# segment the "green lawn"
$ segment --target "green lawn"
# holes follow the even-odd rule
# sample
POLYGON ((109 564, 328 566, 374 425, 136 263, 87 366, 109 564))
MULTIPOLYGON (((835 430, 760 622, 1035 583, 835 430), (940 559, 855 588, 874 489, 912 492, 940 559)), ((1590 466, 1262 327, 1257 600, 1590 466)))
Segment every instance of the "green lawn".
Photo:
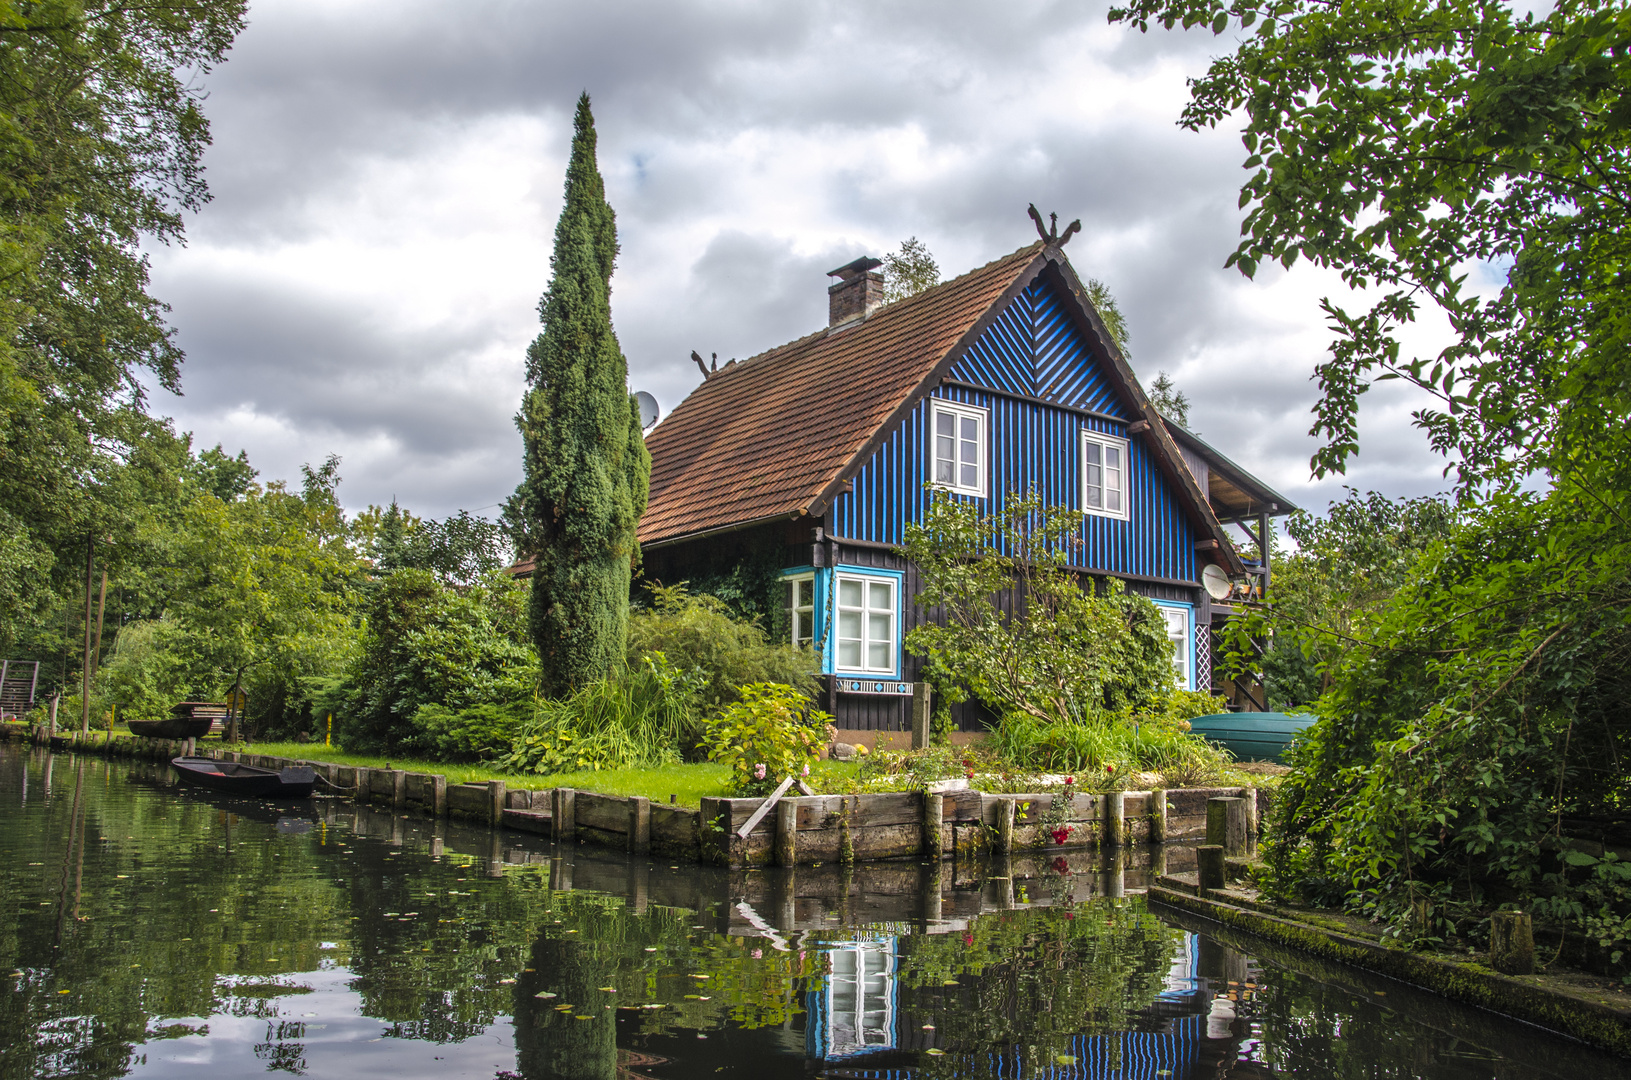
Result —
MULTIPOLYGON (((681 806, 696 807, 704 797, 726 795, 727 766, 710 763, 676 765, 653 769, 617 769, 546 775, 508 773, 474 765, 434 762, 408 758, 349 754, 338 749, 303 743, 256 743, 247 749, 251 752, 291 758, 373 768, 392 768, 446 775, 450 783, 478 783, 502 779, 510 788, 527 789, 566 787, 621 796, 642 795, 662 804, 672 801, 681 806)), ((818 762, 812 768, 811 785, 821 791, 824 779, 852 778, 857 767, 854 763, 818 762)))

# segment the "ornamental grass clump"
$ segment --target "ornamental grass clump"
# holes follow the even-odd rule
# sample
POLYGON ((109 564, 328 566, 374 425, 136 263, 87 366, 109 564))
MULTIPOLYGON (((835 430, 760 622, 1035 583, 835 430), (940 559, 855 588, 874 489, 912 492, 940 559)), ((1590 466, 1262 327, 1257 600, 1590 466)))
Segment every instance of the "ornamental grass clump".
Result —
POLYGON ((650 768, 679 763, 683 747, 694 744, 698 736, 697 701, 701 683, 693 674, 676 670, 659 654, 639 666, 591 683, 566 698, 537 700, 532 718, 522 724, 508 754, 494 764, 511 771, 544 775, 574 771, 619 768, 650 768))
POLYGON ((786 684, 758 683, 740 687, 739 699, 708 725, 703 738, 710 759, 730 766, 732 789, 740 796, 768 795, 787 777, 807 777, 832 716, 816 709, 808 696, 786 684))

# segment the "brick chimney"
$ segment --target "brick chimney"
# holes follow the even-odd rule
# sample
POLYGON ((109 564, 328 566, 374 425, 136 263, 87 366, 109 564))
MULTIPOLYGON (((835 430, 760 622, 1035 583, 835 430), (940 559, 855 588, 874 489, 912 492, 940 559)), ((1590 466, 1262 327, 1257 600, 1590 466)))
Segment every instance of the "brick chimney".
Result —
POLYGON ((861 319, 869 315, 884 302, 884 277, 875 269, 883 265, 879 259, 863 256, 846 265, 829 272, 828 276, 838 278, 829 288, 829 326, 836 326, 861 319))

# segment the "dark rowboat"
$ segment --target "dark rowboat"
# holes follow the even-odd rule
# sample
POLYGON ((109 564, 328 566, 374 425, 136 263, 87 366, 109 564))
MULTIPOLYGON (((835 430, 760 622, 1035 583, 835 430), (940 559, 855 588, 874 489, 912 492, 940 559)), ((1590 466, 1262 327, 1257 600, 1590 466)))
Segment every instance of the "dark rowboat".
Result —
POLYGON ((291 766, 278 771, 212 759, 180 757, 172 760, 171 764, 182 781, 213 790, 240 796, 271 798, 305 798, 310 796, 316 783, 315 771, 310 766, 291 766))

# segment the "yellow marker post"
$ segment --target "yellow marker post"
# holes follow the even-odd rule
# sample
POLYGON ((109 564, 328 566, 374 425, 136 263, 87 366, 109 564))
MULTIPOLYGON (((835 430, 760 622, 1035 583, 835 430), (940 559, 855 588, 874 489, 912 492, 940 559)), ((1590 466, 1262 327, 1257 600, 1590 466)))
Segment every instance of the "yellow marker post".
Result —
POLYGON ((331 747, 332 743, 332 712, 327 715, 327 728, 325 738, 325 747, 331 747))

